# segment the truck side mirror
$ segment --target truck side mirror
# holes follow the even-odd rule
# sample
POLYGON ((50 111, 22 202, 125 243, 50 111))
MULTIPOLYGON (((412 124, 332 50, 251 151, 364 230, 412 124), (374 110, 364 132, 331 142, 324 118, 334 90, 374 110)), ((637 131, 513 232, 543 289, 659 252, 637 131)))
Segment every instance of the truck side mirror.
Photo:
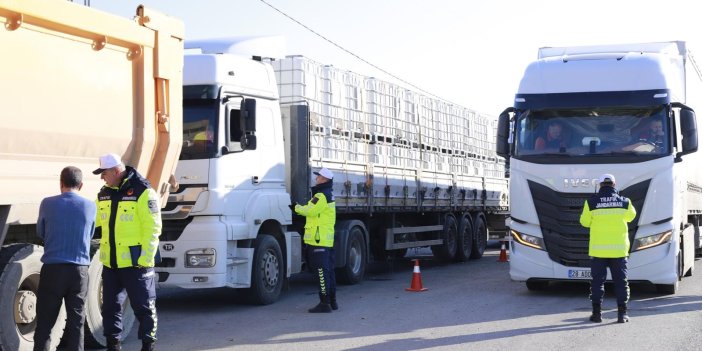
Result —
POLYGON ((514 107, 509 107, 500 114, 498 118, 498 124, 496 142, 496 151, 497 155, 507 159, 509 158, 510 150, 510 113, 514 112, 514 107))
POLYGON ((246 133, 256 131, 256 99, 243 99, 241 103, 241 108, 240 108, 242 115, 240 120, 241 126, 241 130, 246 133))
POLYGON ((257 146, 255 133, 256 129, 256 99, 242 99, 240 111, 241 111, 240 126, 242 133, 240 141, 241 148, 244 150, 255 150, 257 146))
POLYGON ((676 159, 679 159, 683 155, 696 152, 698 148, 698 133, 696 123, 696 116, 694 111, 690 108, 683 105, 680 110, 680 129, 682 136, 682 152, 676 153, 676 159))
POLYGON ((241 148, 245 150, 255 150, 257 145, 256 140, 256 136, 252 134, 246 134, 242 136, 241 141, 241 148))

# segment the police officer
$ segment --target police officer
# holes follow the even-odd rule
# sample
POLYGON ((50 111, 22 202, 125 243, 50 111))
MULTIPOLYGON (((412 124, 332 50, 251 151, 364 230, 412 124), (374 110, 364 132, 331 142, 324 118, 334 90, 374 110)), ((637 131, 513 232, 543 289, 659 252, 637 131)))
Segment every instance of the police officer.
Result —
POLYGON ((607 268, 609 268, 615 286, 618 308, 618 323, 625 323, 629 321, 627 313, 627 303, 629 299, 629 288, 627 278, 627 258, 630 246, 627 223, 632 221, 636 216, 636 211, 629 199, 618 194, 615 188, 615 177, 610 174, 604 174, 599 177, 600 190, 586 201, 580 219, 581 225, 590 229, 589 248, 589 256, 591 256, 591 288, 592 314, 589 321, 598 323, 602 322, 601 315, 601 308, 604 292, 604 285, 607 275, 607 268))
POLYGON ((100 242, 100 259, 104 267, 102 272, 103 288, 103 301, 102 312, 104 331, 109 350, 121 350, 120 342, 122 330, 122 305, 127 295, 139 324, 138 336, 142 341, 142 350, 154 350, 157 324, 154 263, 161 230, 161 222, 160 207, 156 192, 151 187, 148 181, 134 169, 123 164, 119 156, 115 154, 108 154, 100 157, 100 167, 92 173, 101 175, 106 184, 98 193, 96 226, 103 228, 100 242))
POLYGON ((294 210, 297 214, 306 217, 304 236, 304 241, 307 245, 310 264, 318 278, 319 286, 319 304, 307 311, 311 313, 327 313, 338 309, 336 298, 336 285, 334 269, 334 230, 336 217, 335 202, 332 192, 333 178, 333 173, 325 167, 318 172, 313 172, 316 176, 316 185, 312 187, 313 198, 305 205, 295 205, 294 210))

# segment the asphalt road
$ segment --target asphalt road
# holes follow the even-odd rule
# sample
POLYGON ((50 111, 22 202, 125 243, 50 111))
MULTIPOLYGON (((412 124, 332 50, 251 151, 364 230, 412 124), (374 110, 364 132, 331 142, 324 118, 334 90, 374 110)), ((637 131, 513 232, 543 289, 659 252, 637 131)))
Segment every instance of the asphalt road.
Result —
MULTIPOLYGON (((683 279, 677 295, 658 295, 650 285, 633 285, 630 306, 631 323, 616 324, 616 302, 609 285, 603 309, 604 323, 597 324, 587 321, 590 311, 588 284, 554 284, 544 292, 529 292, 524 284, 510 281, 508 272, 510 264, 497 262, 498 249, 494 245, 482 259, 463 263, 445 264, 435 262, 427 250, 409 251, 421 259, 421 276, 426 292, 406 292, 405 288, 410 286, 413 262, 406 260, 373 264, 364 281, 358 285, 338 287, 339 310, 329 314, 309 314, 306 310, 316 304, 316 286, 311 274, 301 274, 292 279, 289 288, 277 303, 266 306, 249 306, 240 301, 235 290, 225 289, 196 290, 164 289, 158 291, 158 350, 468 350, 702 350, 702 263, 696 261, 697 275, 683 279)), ((140 345, 135 328, 125 342, 123 350, 138 350, 140 345)))

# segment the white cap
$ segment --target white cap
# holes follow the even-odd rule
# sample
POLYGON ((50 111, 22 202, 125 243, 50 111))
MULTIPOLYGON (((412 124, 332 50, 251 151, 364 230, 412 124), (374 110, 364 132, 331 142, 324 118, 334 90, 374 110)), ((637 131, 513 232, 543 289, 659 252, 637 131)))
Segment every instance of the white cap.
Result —
POLYGON ((313 174, 322 176, 323 177, 331 180, 332 178, 333 180, 333 173, 329 170, 326 168, 322 168, 321 170, 317 172, 313 172, 313 174))
POLYGON ((101 156, 99 159, 100 168, 93 171, 93 174, 97 175, 101 173, 107 169, 113 168, 121 164, 122 164, 121 157, 116 154, 111 153, 101 156))
POLYGON ((599 182, 600 184, 605 183, 610 183, 615 184, 616 182, 615 177, 611 174, 602 174, 599 178, 599 182))

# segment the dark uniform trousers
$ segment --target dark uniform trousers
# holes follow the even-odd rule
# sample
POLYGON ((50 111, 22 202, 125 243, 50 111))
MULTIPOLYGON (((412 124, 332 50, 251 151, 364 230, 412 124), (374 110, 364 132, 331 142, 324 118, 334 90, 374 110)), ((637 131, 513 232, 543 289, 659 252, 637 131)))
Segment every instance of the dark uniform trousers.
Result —
POLYGON ((37 300, 37 326, 34 336, 35 343, 34 350, 50 350, 50 333, 56 322, 61 307, 65 299, 66 317, 66 324, 63 337, 67 350, 83 350, 83 340, 85 315, 84 308, 88 287, 88 266, 72 264, 44 264, 41 269, 37 300))
POLYGON ((122 323, 122 306, 128 294, 132 308, 139 323, 138 338, 145 342, 154 342, 157 325, 157 319, 155 303, 156 298, 155 283, 155 273, 153 268, 142 268, 132 267, 115 269, 103 267, 102 275, 103 283, 103 303, 102 312, 104 328, 104 336, 119 339, 123 330, 122 323))
POLYGON ((308 245, 310 264, 315 274, 319 275, 318 280, 320 285, 319 288, 319 292, 320 296, 324 295, 329 296, 335 296, 336 290, 336 284, 334 268, 335 255, 333 247, 325 247, 308 245))
POLYGON ((617 304, 622 305, 627 303, 629 299, 629 287, 627 279, 627 263, 628 261, 626 257, 618 258, 601 258, 591 257, 591 273, 592 277, 591 288, 591 299, 592 303, 601 304, 603 299, 604 291, 604 285, 607 275, 607 268, 609 268, 615 288, 615 292, 617 299, 617 304))

